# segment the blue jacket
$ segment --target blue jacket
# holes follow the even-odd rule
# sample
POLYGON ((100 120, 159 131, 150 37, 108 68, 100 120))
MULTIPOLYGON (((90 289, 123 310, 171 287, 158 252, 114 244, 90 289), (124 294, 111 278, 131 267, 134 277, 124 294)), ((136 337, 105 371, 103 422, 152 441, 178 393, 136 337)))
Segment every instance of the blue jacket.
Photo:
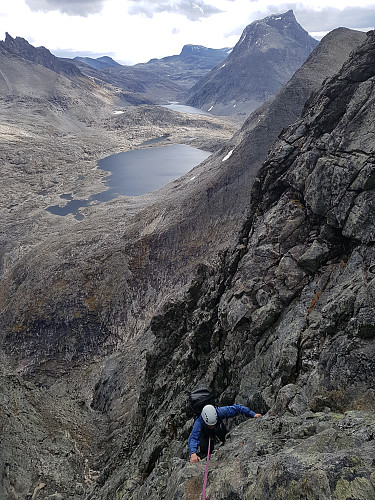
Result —
MULTIPOLYGON (((242 414, 252 419, 256 413, 246 407, 239 404, 233 404, 235 405, 218 407, 216 408, 218 416, 218 425, 220 425, 221 421, 226 418, 231 418, 236 416, 242 414)), ((208 432, 210 431, 209 427, 206 425, 201 416, 200 416, 195 420, 192 431, 188 440, 188 443, 190 454, 197 452, 201 434, 202 430, 208 432)))

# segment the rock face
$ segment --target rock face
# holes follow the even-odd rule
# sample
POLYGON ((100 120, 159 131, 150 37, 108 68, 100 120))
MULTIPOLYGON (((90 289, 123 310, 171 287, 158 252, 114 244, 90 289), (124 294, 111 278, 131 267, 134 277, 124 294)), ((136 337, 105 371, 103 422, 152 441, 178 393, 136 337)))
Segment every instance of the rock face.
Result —
MULTIPOLYGON (((231 429, 229 442, 214 455, 209 489, 212 498, 280 498, 375 499, 374 385, 375 323, 375 274, 373 184, 374 167, 375 32, 370 32, 365 43, 355 52, 336 77, 329 81, 309 101, 300 120, 285 130, 271 150, 257 178, 251 193, 252 207, 237 246, 225 254, 215 267, 203 266, 183 299, 170 302, 150 324, 155 337, 154 348, 147 356, 144 381, 133 425, 122 434, 122 451, 125 468, 115 466, 115 454, 90 498, 200 498, 204 464, 188 465, 186 461, 186 440, 190 430, 187 391, 197 385, 206 384, 216 391, 220 405, 238 401, 268 415, 264 418, 244 423, 231 429)), ((105 385, 99 385, 94 402, 96 408, 111 408, 115 403, 105 385)), ((119 369, 110 383, 120 385, 124 380, 119 369)))
MULTIPOLYGON (((280 111, 276 98, 252 115, 232 141, 195 170, 159 192, 139 200, 122 199, 101 207, 88 207, 82 226, 71 220, 53 222, 25 197, 23 201, 30 210, 29 224, 12 222, 10 211, 21 209, 10 202, 2 209, 7 232, 14 240, 2 240, 0 403, 2 415, 2 439, 0 496, 7 499, 42 498, 57 499, 200 498, 204 464, 188 465, 186 442, 191 428, 186 391, 202 383, 211 386, 220 404, 243 403, 268 416, 241 423, 231 421, 228 442, 212 456, 208 489, 212 498, 279 498, 374 499, 374 247, 373 215, 375 34, 363 35, 340 29, 327 38, 296 75, 296 87, 291 84, 278 94, 283 104, 298 102, 275 128, 270 128, 280 111), (284 130, 266 158, 266 151, 284 127, 294 121, 311 89, 316 92, 306 103, 302 118, 284 130), (362 36, 367 40, 339 70, 352 48, 357 46, 362 36), (251 157, 253 133, 263 149, 251 157), (321 85, 324 78, 340 70, 337 76, 321 85)), ((36 183, 28 163, 6 151, 8 171, 36 183)), ((137 112, 126 116, 117 138, 137 119, 137 112)), ((40 179, 50 179, 47 168, 35 161, 40 179)), ((70 175, 60 173, 65 187, 73 171, 64 164, 70 175)))
MULTIPOLYGON (((304 498, 308 500, 323 499, 348 500, 352 498, 362 500, 374 498, 373 466, 372 461, 374 448, 371 437, 374 431, 374 419, 372 413, 351 411, 344 414, 329 412, 307 412, 298 416, 267 417, 261 420, 242 423, 231 431, 227 444, 216 451, 211 457, 208 477, 207 498, 220 499, 230 499, 283 500, 304 498)), ((163 499, 176 498, 183 500, 199 500, 202 496, 202 488, 205 466, 205 461, 198 464, 188 465, 184 459, 173 457, 177 450, 171 446, 162 453, 146 482, 131 497, 138 500, 146 497, 163 499), (161 483, 165 488, 156 489, 155 485, 161 483)), ((119 492, 117 498, 126 498, 126 493, 119 492)))
POLYGON ((241 114, 247 116, 282 87, 303 63, 318 43, 297 23, 292 10, 283 14, 270 16, 254 22, 245 28, 240 39, 228 57, 188 91, 187 104, 207 110, 214 114, 229 115, 241 114))

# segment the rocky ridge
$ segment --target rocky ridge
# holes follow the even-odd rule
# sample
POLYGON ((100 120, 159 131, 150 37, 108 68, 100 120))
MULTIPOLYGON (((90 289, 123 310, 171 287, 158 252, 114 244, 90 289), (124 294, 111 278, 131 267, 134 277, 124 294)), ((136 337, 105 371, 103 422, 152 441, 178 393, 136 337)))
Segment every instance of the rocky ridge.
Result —
POLYGON ((25 59, 41 65, 57 73, 67 76, 78 76, 82 74, 73 63, 61 60, 53 55, 49 50, 44 47, 35 47, 28 43, 24 38, 20 37, 13 38, 7 33, 4 41, 0 41, 0 47, 2 47, 8 51, 25 59))

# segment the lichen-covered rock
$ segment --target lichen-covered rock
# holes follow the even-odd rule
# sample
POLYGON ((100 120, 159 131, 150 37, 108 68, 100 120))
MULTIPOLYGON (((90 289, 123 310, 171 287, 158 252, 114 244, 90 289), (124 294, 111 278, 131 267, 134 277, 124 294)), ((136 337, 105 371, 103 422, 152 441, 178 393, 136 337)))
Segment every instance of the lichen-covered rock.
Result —
MULTIPOLYGON (((207 490, 207 497, 218 499, 241 499, 272 500, 276 498, 285 500, 305 498, 309 500, 321 499, 332 500, 348 500, 352 498, 360 500, 375 500, 375 489, 372 481, 374 444, 373 437, 375 423, 373 414, 352 411, 344 414, 307 412, 297 417, 279 416, 244 422, 231 431, 225 446, 219 447, 210 457, 207 490)), ((192 465, 167 451, 160 456, 154 469, 143 485, 133 495, 133 499, 149 498, 195 500, 201 499, 206 460, 192 465)))

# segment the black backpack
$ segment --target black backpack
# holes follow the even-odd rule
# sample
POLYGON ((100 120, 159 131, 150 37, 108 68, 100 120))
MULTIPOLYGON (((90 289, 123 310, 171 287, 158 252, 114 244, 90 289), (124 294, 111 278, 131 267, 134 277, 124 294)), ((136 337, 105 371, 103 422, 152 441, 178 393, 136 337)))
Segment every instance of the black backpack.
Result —
POLYGON ((202 410, 205 405, 211 405, 215 406, 215 397, 209 389, 205 388, 199 388, 190 392, 189 397, 190 405, 195 417, 201 414, 202 410))

